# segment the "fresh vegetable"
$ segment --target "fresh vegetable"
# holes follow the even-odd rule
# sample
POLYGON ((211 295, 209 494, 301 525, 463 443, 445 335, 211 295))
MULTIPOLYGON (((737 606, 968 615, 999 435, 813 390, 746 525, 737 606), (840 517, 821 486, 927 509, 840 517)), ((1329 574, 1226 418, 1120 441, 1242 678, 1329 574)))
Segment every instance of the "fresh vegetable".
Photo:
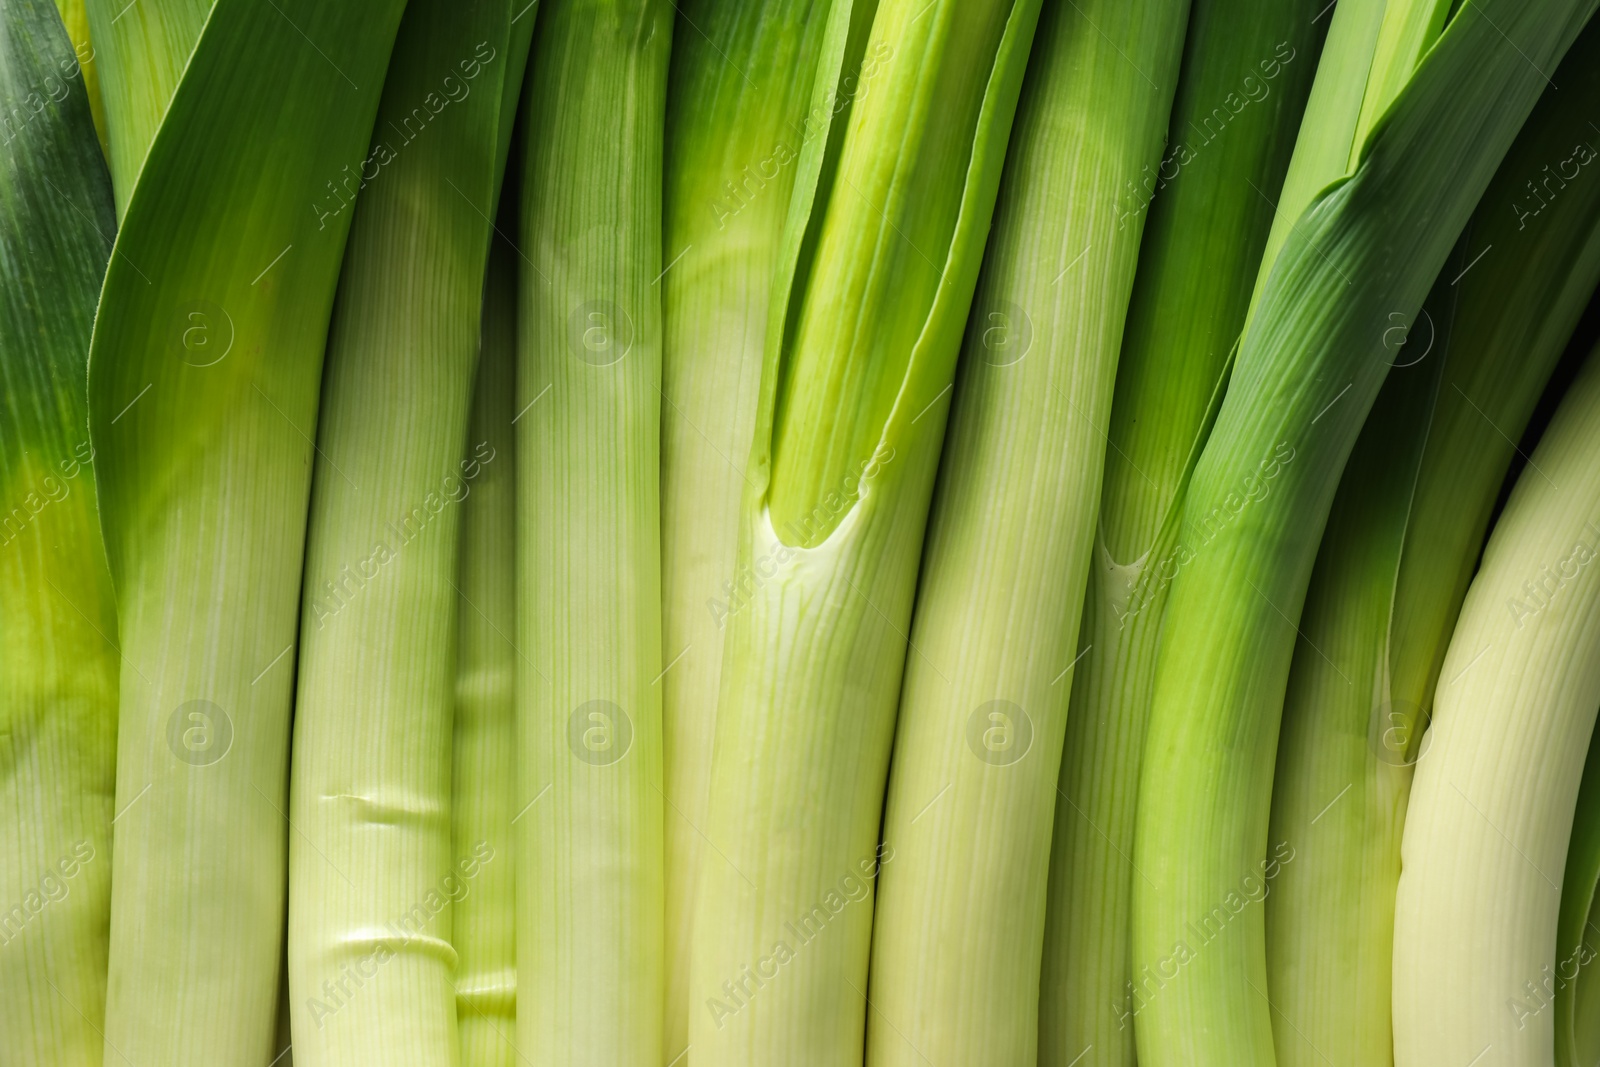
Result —
POLYGON ((1134 960, 1152 970, 1154 989, 1136 1021, 1140 1062, 1147 1066, 1275 1063, 1262 910, 1246 906, 1296 853, 1295 843, 1267 840, 1275 747, 1296 628, 1317 547, 1346 458, 1389 366, 1380 324, 1410 323, 1499 161, 1544 85, 1539 65, 1554 66, 1593 9, 1587 2, 1503 6, 1487 0, 1462 7, 1381 118, 1359 142, 1354 170, 1322 189, 1302 212, 1273 264, 1246 330, 1226 397, 1190 484, 1156 676, 1135 833, 1134 960))
POLYGON ((702 853, 691 980, 690 1046, 697 1064, 848 1064, 861 1062, 874 878, 896 847, 878 836, 915 577, 962 326, 967 316, 1039 5, 1030 2, 924 3, 884 0, 874 12, 834 6, 816 90, 820 104, 833 98, 837 69, 853 69, 862 55, 886 58, 884 70, 838 125, 803 149, 765 352, 761 399, 741 520, 736 588, 749 590, 730 607, 706 834, 719 851, 702 853))
POLYGON ((1595 909, 1596 889, 1600 882, 1600 755, 1600 738, 1592 734, 1579 789, 1563 877, 1555 947, 1555 964, 1521 989, 1521 1008, 1531 1014, 1554 1006, 1554 1062, 1560 1067, 1580 1067, 1600 1059, 1600 1010, 1594 964, 1600 957, 1600 920, 1595 909))
POLYGON ((1060 684, 1072 686, 1051 847, 1051 871, 1041 979, 1040 1060, 1050 1067, 1134 1064, 1135 1021, 1147 996, 1132 960, 1130 913, 1135 869, 1130 865, 1139 773, 1167 588, 1173 574, 1183 491, 1210 428, 1243 323, 1253 271, 1262 251, 1327 21, 1300 4, 1199 0, 1191 5, 1181 73, 1163 158, 1122 188, 1116 223, 1131 227, 1148 213, 1107 430, 1104 479, 1079 640, 1081 656, 1060 684))
MULTIPOLYGON (((514 860, 511 849, 516 781, 514 684, 517 666, 515 595, 515 454, 512 423, 515 393, 516 253, 506 237, 492 240, 484 299, 482 338, 467 442, 474 453, 478 443, 486 443, 496 461, 481 466, 472 491, 462 502, 456 614, 458 632, 451 807, 453 857, 483 856, 473 883, 453 902, 450 941, 458 956, 455 985, 462 1067, 512 1067, 515 1063, 516 986, 514 860)), ((514 199, 503 201, 498 231, 515 233, 514 199)))
POLYGON ((510 0, 412 0, 399 28, 369 153, 361 165, 356 206, 318 204, 321 215, 355 211, 329 337, 307 543, 289 816, 296 831, 290 842, 289 966, 294 1041, 301 1066, 447 1062, 459 1045, 450 908, 497 859, 487 840, 456 850, 450 818, 457 592, 454 582, 462 505, 499 454, 488 442, 467 440, 489 242, 533 20, 510 0))
POLYGON ((90 16, 112 135, 111 173, 123 216, 100 298, 89 362, 90 429, 122 651, 108 996, 104 1034, 108 1059, 167 1067, 255 1065, 270 1061, 280 981, 288 836, 287 761, 306 520, 323 351, 350 211, 322 219, 313 208, 332 182, 361 166, 401 3, 382 0, 356 6, 278 0, 266 5, 225 0, 195 12, 177 3, 141 4, 118 20, 112 4, 91 0, 90 16))
POLYGON ((1535 403, 1600 277, 1600 183, 1576 182, 1536 218, 1514 210, 1528 180, 1592 135, 1586 120, 1600 108, 1600 33, 1592 26, 1577 41, 1555 74, 1562 91, 1546 90, 1468 223, 1459 253, 1440 275, 1413 329, 1387 332, 1391 370, 1344 473, 1311 581, 1288 686, 1275 776, 1269 841, 1289 841, 1296 852, 1265 898, 1269 984, 1279 1064, 1391 1062, 1390 985, 1394 902, 1407 795, 1445 650, 1479 553, 1501 482, 1535 403))
POLYGON ((801 150, 828 129, 826 116, 868 90, 890 57, 868 58, 837 98, 807 111, 829 6, 824 0, 785 0, 754 5, 738 0, 694 0, 681 4, 667 100, 661 289, 664 315, 661 460, 663 674, 660 680, 663 726, 666 936, 665 1053, 669 1062, 687 1050, 694 896, 704 832, 724 634, 735 590, 738 518, 757 407, 771 284, 801 150))
POLYGON ((660 705, 661 645, 659 466, 660 428, 662 135, 673 9, 665 0, 547 0, 539 18, 524 105, 527 135, 521 201, 516 438, 518 620, 516 854, 518 994, 516 1048, 534 1064, 651 1066, 663 1061, 663 818, 660 705))
POLYGON ((1523 471, 1485 550, 1482 565, 1469 590, 1443 666, 1426 754, 1417 765, 1402 845, 1402 869, 1395 906, 1394 967, 1394 1048, 1397 1067, 1469 1060, 1490 1047, 1498 1064, 1551 1063, 1555 1012, 1535 995, 1550 971, 1572 965, 1556 958, 1561 883, 1586 750, 1600 703, 1600 569, 1594 568, 1600 512, 1600 361, 1591 355, 1523 471))
POLYGON ((964 344, 929 531, 897 725, 883 833, 895 860, 882 868, 873 928, 867 1061, 876 1065, 934 1062, 1032 1064, 1038 1057, 1040 974, 1052 821, 1070 686, 1062 682, 1077 655, 1077 631, 1098 500, 1113 382, 1144 216, 1124 217, 1119 194, 1158 166, 1177 76, 1187 1, 1047 5, 1041 16, 1000 190, 997 215, 964 344))
POLYGON ((28 97, 48 85, 47 104, 19 127, 9 125, 0 163, 0 604, 0 922, 0 1066, 101 1064, 109 915, 118 678, 115 605, 100 534, 85 382, 94 307, 115 229, 109 177, 99 152, 73 49, 50 0, 7 0, 0 4, 0 114, 29 114, 28 97))

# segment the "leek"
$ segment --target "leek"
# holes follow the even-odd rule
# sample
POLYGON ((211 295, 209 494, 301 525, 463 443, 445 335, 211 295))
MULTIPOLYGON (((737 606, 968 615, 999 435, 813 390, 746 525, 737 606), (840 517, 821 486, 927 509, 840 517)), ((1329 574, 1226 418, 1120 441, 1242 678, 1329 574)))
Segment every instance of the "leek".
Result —
POLYGON ((98 71, 94 61, 93 45, 90 41, 86 0, 57 0, 57 5, 73 49, 76 64, 64 64, 55 77, 81 76, 96 134, 103 154, 108 152, 109 145, 106 132, 103 102, 100 93, 98 71))
POLYGON ((533 1063, 581 1067, 654 1067, 663 1061, 663 805, 661 789, 659 524, 661 187, 663 127, 673 9, 665 0, 549 0, 541 16, 524 104, 527 129, 520 246, 528 259, 519 284, 517 454, 518 646, 517 712, 519 793, 515 799, 518 996, 516 1047, 533 1063))
POLYGON ((1051 1067, 1133 1064, 1135 1020, 1148 991, 1132 963, 1130 921, 1135 800, 1157 650, 1184 487, 1209 427, 1245 315, 1252 269, 1260 256, 1316 62, 1322 22, 1306 6, 1270 0, 1199 0, 1191 6, 1185 52, 1165 156, 1120 193, 1117 220, 1135 222, 1149 211, 1117 374, 1096 537, 1080 636, 1082 657, 1060 684, 1072 686, 1055 819, 1041 982, 1040 1060, 1051 1067))
POLYGON ((319 221, 355 211, 329 337, 308 534, 291 786, 289 957, 294 1043, 301 1066, 448 1062, 459 1046, 450 903, 465 896, 497 858, 486 840, 455 851, 450 820, 457 552, 461 505, 498 455, 491 445, 467 440, 489 241, 534 14, 511 0, 488 0, 464 9, 450 0, 412 0, 398 32, 369 153, 345 193, 358 197, 352 209, 337 194, 317 199, 319 221))
POLYGON ((66 75, 75 62, 71 44, 49 0, 5 0, 0 5, 0 113, 8 119, 6 152, 0 154, 0 505, 0 739, 0 989, 0 1066, 101 1065, 109 913, 118 671, 115 608, 98 521, 93 456, 87 435, 86 361, 94 309, 115 226, 109 179, 95 140, 84 88, 66 75))
MULTIPOLYGON (((737 521, 757 404, 769 291, 801 148, 826 130, 821 117, 848 102, 849 95, 807 112, 828 6, 823 0, 791 0, 753 5, 739 0, 699 0, 679 5, 685 27, 676 35, 667 111, 662 297, 664 308, 662 467, 662 592, 664 673, 661 679, 665 816, 666 986, 664 1047, 668 1063, 686 1050, 694 890, 704 832, 723 639, 736 576, 737 521)), ((890 56, 863 65, 856 76, 866 92, 890 56)))
POLYGON ((834 5, 815 91, 820 102, 833 100, 837 73, 866 57, 892 57, 842 121, 803 147, 764 355, 762 389, 739 533, 739 597, 730 607, 715 739, 707 835, 717 850, 702 852, 691 977, 690 1054, 698 1067, 742 1063, 846 1065, 861 1062, 873 880, 896 846, 878 836, 914 583, 952 379, 1038 10, 1038 3, 884 0, 874 10, 834 5))
POLYGON ((177 3, 142 3, 116 21, 117 4, 91 0, 90 12, 112 134, 111 174, 123 217, 100 299, 89 363, 90 428, 122 645, 106 1057, 140 1067, 259 1065, 271 1059, 283 947, 289 723, 303 546, 323 348, 350 212, 320 224, 312 205, 326 183, 361 163, 401 5, 394 0, 352 6, 281 0, 266 5, 227 0, 195 13, 177 3), (156 25, 193 29, 185 40, 156 34, 156 25))
POLYGON ((1177 75, 1188 0, 1048 5, 1041 15, 999 194, 996 220, 959 367, 910 639, 917 652, 906 664, 883 833, 896 855, 882 872, 873 928, 867 1063, 878 1065, 922 1063, 1034 1064, 1038 1057, 1040 973, 1052 825, 1070 685, 1061 684, 1077 652, 1077 631, 1098 502, 1112 389, 1144 216, 1123 217, 1119 193, 1159 166, 1177 75))
MULTIPOLYGON (((452 804, 452 856, 468 856, 485 844, 491 857, 452 909, 452 943, 459 957, 456 984, 462 1067, 512 1067, 515 1063, 515 901, 511 844, 515 771, 514 751, 515 605, 515 459, 512 427, 515 367, 516 254, 505 238, 492 241, 484 300, 482 340, 468 441, 473 452, 479 442, 487 443, 497 461, 482 467, 471 494, 462 503, 458 581, 458 657, 455 710, 452 804)), ((500 231, 515 233, 514 212, 502 209, 500 231)))
POLYGON ((1600 361, 1591 354, 1523 471, 1496 525, 1463 606, 1443 665, 1426 755, 1417 764, 1404 833, 1394 935, 1394 1050, 1398 1067, 1469 1061, 1476 1055, 1510 1066, 1552 1063, 1555 1011, 1531 995, 1559 965, 1557 938, 1562 876, 1584 760, 1600 700, 1600 537, 1600 361))
POLYGON ((1600 734, 1592 734, 1578 793, 1563 879, 1557 931, 1555 966, 1522 992, 1530 995, 1523 1006, 1536 1011, 1553 1005, 1556 1067, 1582 1067, 1600 1061, 1600 1000, 1593 965, 1600 956, 1600 914, 1596 910, 1596 889, 1600 882, 1600 734))
POLYGON ((1600 105, 1600 27, 1581 35, 1556 73, 1561 92, 1547 90, 1481 200, 1457 259, 1442 272, 1409 339, 1401 329, 1388 333, 1392 369, 1346 468, 1313 573, 1287 691, 1277 763, 1269 840, 1292 842, 1300 858, 1285 867, 1266 900, 1268 975, 1279 1063, 1311 1066, 1327 1056, 1338 1062, 1391 1062, 1390 989, 1394 898, 1407 793, 1441 662, 1517 438, 1600 276, 1600 181, 1575 180, 1536 218, 1516 209, 1541 166, 1569 155, 1591 133, 1586 120, 1600 105))
POLYGON ((1253 314, 1279 255, 1304 212, 1329 183, 1354 171, 1373 125, 1405 85, 1423 54, 1439 38, 1445 16, 1456 0, 1355 0, 1336 6, 1330 19, 1328 39, 1307 104, 1303 121, 1257 276, 1250 306, 1253 314))
POLYGON ((1184 506, 1184 530, 1158 660, 1135 832, 1134 951, 1160 982, 1137 1019, 1139 1059, 1149 1067, 1275 1062, 1262 910, 1247 906, 1269 876, 1294 859, 1294 843, 1267 840, 1269 804, 1279 720, 1300 611, 1318 543, 1345 460, 1389 366, 1378 322, 1411 322, 1471 211, 1545 82, 1538 69, 1558 60, 1594 7, 1586 0, 1521 4, 1483 0, 1462 7, 1354 153, 1357 165, 1314 196, 1271 264, 1214 429, 1196 467, 1184 506), (1227 625, 1217 626, 1218 605, 1225 606, 1227 625))

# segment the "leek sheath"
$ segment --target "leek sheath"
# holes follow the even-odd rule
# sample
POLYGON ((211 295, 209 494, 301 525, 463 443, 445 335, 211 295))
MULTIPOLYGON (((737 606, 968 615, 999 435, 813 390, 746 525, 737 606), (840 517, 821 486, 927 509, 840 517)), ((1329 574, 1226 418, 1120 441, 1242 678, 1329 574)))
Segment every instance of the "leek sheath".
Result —
POLYGON ((1524 469, 1496 525, 1463 606, 1444 662, 1426 755, 1418 762, 1404 832, 1394 936, 1394 1048, 1397 1067, 1468 1061, 1490 1047, 1494 1063, 1515 1067, 1552 1063, 1555 1012, 1536 992, 1559 966, 1557 939, 1562 877, 1585 756, 1600 699, 1600 503, 1600 360, 1591 354, 1524 469))
POLYGON ((95 304, 116 228, 109 178, 99 150, 71 43, 50 0, 5 0, 0 5, 0 111, 6 126, 0 161, 0 605, 0 904, 0 1066, 98 1067, 102 1062, 109 915, 118 671, 115 605, 99 525, 84 379, 95 304), (26 103, 33 93, 46 101, 37 113, 26 103))
POLYGON ((835 72, 876 56, 884 65, 840 121, 803 148, 764 354, 761 398, 740 521, 738 568, 725 645, 707 829, 697 890, 690 1002, 690 1045, 696 1065, 848 1065, 861 1063, 874 878, 896 846, 879 840, 879 827, 916 573, 954 370, 1038 11, 1037 3, 886 0, 875 9, 835 5, 814 97, 830 115, 835 72))
POLYGON ((1563 878, 1554 967, 1534 983, 1522 1005, 1533 1012, 1554 1001, 1555 1061, 1557 1067, 1582 1067, 1600 1060, 1600 991, 1592 964, 1600 957, 1600 915, 1595 911, 1596 889, 1600 882, 1600 738, 1592 734, 1576 803, 1573 826, 1563 878))
MULTIPOLYGON (((704 830, 723 641, 735 581, 738 517, 758 400, 769 294, 801 148, 828 129, 823 117, 848 103, 848 95, 807 112, 829 6, 827 0, 787 0, 752 5, 744 0, 694 0, 679 5, 685 27, 677 35, 669 84, 664 203, 662 446, 662 590, 664 675, 661 680, 665 808, 666 987, 664 1052, 669 1063, 686 1049, 694 890, 704 830)), ((856 75, 867 92, 882 63, 865 65, 856 75)))
POLYGON ((1477 201, 1546 82, 1537 68, 1554 66, 1594 8, 1588 0, 1526 4, 1486 1, 1463 6, 1360 145, 1354 170, 1323 189, 1299 217, 1274 264, 1244 336, 1229 389, 1186 495, 1182 539, 1159 654, 1135 831, 1134 954, 1156 974, 1156 985, 1136 1022, 1139 1060, 1148 1067, 1274 1064, 1261 899, 1265 884, 1297 855, 1296 842, 1268 842, 1268 817, 1279 722, 1299 617, 1315 555, 1344 463, 1389 367, 1382 327, 1412 321, 1477 201))
POLYGON ((516 1047, 536 1067, 658 1067, 663 1061, 663 814, 660 711, 661 633, 659 508, 662 136, 673 11, 667 0, 548 0, 540 13, 523 110, 527 133, 521 201, 516 438, 518 616, 516 854, 518 994, 516 1047))
POLYGON ((1554 76, 1561 91, 1547 89, 1480 202, 1453 263, 1444 268, 1413 330, 1386 330, 1391 370, 1343 475, 1309 588, 1289 681, 1275 775, 1270 840, 1303 843, 1266 898, 1268 975, 1279 1063, 1304 1067, 1323 1062, 1391 1063, 1390 986, 1394 901, 1407 796, 1440 666, 1517 439, 1600 276, 1600 182, 1575 181, 1535 216, 1525 183, 1592 137, 1587 120, 1600 109, 1600 29, 1591 27, 1579 38, 1554 76))
POLYGON ((936 1062, 1031 1065, 1038 1059, 1040 968, 1052 823, 1081 604, 1095 525, 1113 383, 1145 214, 1122 217, 1119 193, 1159 166, 1177 75, 1188 0, 1085 2, 1043 8, 1011 140, 993 229, 956 380, 910 641, 919 652, 906 662, 883 834, 896 856, 882 871, 873 929, 867 1062, 878 1066, 936 1062))
POLYGON ((191 52, 176 52, 181 80, 144 80, 162 42, 142 34, 179 4, 142 3, 111 27, 118 5, 93 0, 90 12, 113 135, 112 176, 124 214, 101 295, 89 363, 90 428, 122 649, 106 1058, 135 1067, 258 1067, 272 1058, 282 960, 288 835, 287 765, 296 632, 322 358, 350 211, 321 222, 314 206, 330 183, 361 164, 402 4, 395 0, 346 5, 277 0, 272 4, 218 0, 191 52), (138 138, 131 113, 159 115, 138 138))
MULTIPOLYGON (((515 768, 515 456, 512 427, 515 373, 517 255, 504 238, 492 240, 484 300, 482 338, 468 442, 470 452, 485 442, 497 459, 482 469, 462 507, 457 593, 458 635, 452 793, 453 856, 470 856, 483 844, 491 857, 452 910, 452 943, 460 959, 455 983, 462 1067, 514 1067, 516 1002, 514 863, 511 846, 515 768)), ((514 199, 504 199, 499 230, 515 233, 514 199)))
POLYGON ((294 1044, 301 1067, 450 1063, 459 1046, 450 904, 472 892, 483 870, 508 862, 485 841, 454 849, 451 820, 458 537, 462 504, 499 454, 488 442, 466 440, 480 338, 485 267, 514 111, 534 19, 511 0, 412 0, 400 25, 368 154, 360 169, 314 205, 320 222, 354 211, 328 343, 307 545, 291 787, 289 958, 294 1044))
POLYGON ((1061 684, 1072 686, 1055 818, 1041 981, 1040 1062, 1048 1067, 1132 1067, 1136 1018, 1147 992, 1131 958, 1132 849, 1137 785, 1182 494, 1210 425, 1244 319, 1251 277, 1266 236, 1316 62, 1322 25, 1305 5, 1274 0, 1195 0, 1190 9, 1184 55, 1164 157, 1118 191, 1118 224, 1130 226, 1148 214, 1112 401, 1102 493, 1080 635, 1083 657, 1061 684))

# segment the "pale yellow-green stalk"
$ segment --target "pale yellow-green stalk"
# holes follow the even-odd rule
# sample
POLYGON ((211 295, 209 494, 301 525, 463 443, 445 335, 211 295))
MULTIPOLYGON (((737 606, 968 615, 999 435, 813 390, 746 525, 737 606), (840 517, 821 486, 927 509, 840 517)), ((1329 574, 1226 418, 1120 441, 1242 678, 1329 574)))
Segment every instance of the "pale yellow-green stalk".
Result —
POLYGON ((1122 192, 1159 166, 1178 70, 1189 0, 1088 1, 1043 9, 1011 140, 988 252, 967 330, 929 528, 895 740, 883 836, 895 859, 883 867, 873 927, 867 1062, 875 1067, 931 1062, 1029 1066, 1038 1061, 1041 956, 1052 828, 1083 591, 1093 542, 1113 385, 1145 213, 1123 213, 1122 192))
POLYGON ((1492 534, 1461 611, 1442 670, 1424 755, 1417 765, 1403 839, 1394 936, 1394 1048, 1397 1067, 1472 1061, 1515 1067, 1552 1063, 1555 1010, 1529 1001, 1524 983, 1540 984, 1558 965, 1557 929, 1562 877, 1585 755, 1600 702, 1600 470, 1600 360, 1591 355, 1522 473, 1492 534))
POLYGON ((690 1007, 690 1053, 698 1067, 754 1063, 821 1067, 861 1063, 873 880, 895 853, 878 835, 915 578, 958 348, 968 313, 1038 9, 1036 3, 886 0, 874 11, 837 3, 832 11, 813 99, 824 106, 861 56, 883 57, 883 68, 837 123, 803 147, 764 353, 762 392, 740 522, 736 599, 730 601, 707 824, 695 918, 690 1007))
POLYGON ((282 960, 288 838, 287 761, 306 519, 323 353, 350 212, 320 225, 313 205, 344 167, 360 166, 402 5, 396 0, 337 6, 300 0, 217 0, 216 5, 143 0, 118 18, 122 0, 90 0, 89 14, 112 136, 111 171, 122 218, 100 299, 89 363, 90 429, 122 651, 109 970, 105 1026, 106 1059, 135 1067, 258 1067, 272 1058, 282 960))
POLYGON ((516 854, 517 1049, 535 1067, 656 1067, 663 1062, 663 809, 660 705, 661 643, 660 557, 661 185, 665 98, 674 9, 666 0, 547 0, 539 18, 522 112, 527 131, 521 196, 516 437, 518 615, 516 854))
MULTIPOLYGON (((824 117, 846 97, 808 110, 829 0, 791 0, 753 5, 745 0, 696 0, 679 5, 686 28, 676 37, 668 99, 663 214, 662 541, 663 675, 661 681, 665 811, 666 959, 665 1054, 669 1062, 686 1048, 694 891, 704 830, 723 642, 735 581, 738 517, 757 406, 770 291, 801 148, 828 130, 824 117)), ((856 76, 869 83, 881 72, 881 63, 865 66, 856 76)))
POLYGON ((317 201, 318 223, 354 211, 328 342, 306 551, 290 793, 289 968, 294 1053, 301 1067, 451 1063, 458 1050, 456 968, 449 904, 472 891, 483 869, 509 862, 484 840, 456 849, 451 825, 457 591, 455 579, 462 503, 499 456, 491 444, 466 438, 479 348, 486 260, 534 13, 512 22, 525 0, 410 0, 396 39, 369 151, 361 166, 339 175, 335 195, 317 201))

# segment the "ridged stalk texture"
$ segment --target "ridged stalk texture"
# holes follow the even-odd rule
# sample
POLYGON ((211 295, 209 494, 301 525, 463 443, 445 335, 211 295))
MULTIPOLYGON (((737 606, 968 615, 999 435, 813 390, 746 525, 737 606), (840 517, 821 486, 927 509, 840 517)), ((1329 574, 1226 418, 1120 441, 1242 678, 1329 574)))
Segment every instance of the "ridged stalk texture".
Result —
POLYGON ((0 865, 0 1066, 98 1067, 102 1062, 109 915, 118 671, 115 605, 99 524, 85 382, 94 307, 109 256, 115 224, 109 178, 97 145, 83 85, 65 75, 76 64, 73 47, 50 0, 5 0, 0 5, 0 113, 10 123, 0 161, 0 604, 0 865), (45 100, 36 112, 28 102, 34 93, 45 100))
POLYGON ((296 831, 290 842, 289 967, 294 1044, 301 1067, 449 1063, 459 1048, 451 903, 470 893, 484 869, 509 862, 485 841, 456 852, 451 821, 458 543, 462 503, 500 455, 487 441, 467 441, 473 382, 480 347, 485 265, 534 12, 511 0, 413 0, 401 20, 367 159, 340 175, 315 205, 320 222, 354 211, 329 338, 308 531, 289 816, 296 831))
POLYGON ((929 528, 894 745, 883 836, 896 855, 882 870, 873 928, 867 1063, 884 1067, 935 1062, 1030 1066, 1038 1058, 1040 969, 1052 824, 1081 605, 1098 509, 1112 391, 1145 215, 1119 218, 1119 192, 1158 167, 1177 78, 1189 0, 1053 4, 1042 11, 1009 149, 995 220, 953 391, 953 407, 929 528))
POLYGON ((1277 200, 1272 229, 1260 262, 1251 303, 1252 314, 1260 299, 1271 271, 1291 233, 1298 227, 1302 213, 1330 183, 1354 171, 1373 125, 1405 85, 1423 54, 1435 43, 1454 0, 1355 0, 1337 5, 1328 16, 1328 38, 1319 63, 1290 166, 1277 200))
MULTIPOLYGON (((98 141, 104 157, 109 150, 109 143, 105 125, 104 105, 100 94, 98 70, 95 64, 92 43, 89 39, 89 26, 86 0, 55 0, 72 46, 77 64, 64 63, 50 77, 65 80, 81 75, 98 141)), ((47 80, 46 91, 52 95, 59 92, 47 80)))
POLYGON ((756 414, 771 284, 802 147, 828 131, 827 117, 881 75, 881 63, 867 63, 855 75, 861 84, 808 111, 829 5, 828 0, 792 0, 754 5, 740 0, 695 0, 682 4, 670 79, 667 117, 662 296, 665 334, 662 393, 662 595, 664 668, 661 684, 665 808, 666 982, 664 1050, 668 1063, 687 1048, 694 888, 702 849, 724 634, 736 589, 737 521, 756 414))
POLYGON ((1595 908, 1597 887, 1600 883, 1600 738, 1592 734, 1580 784, 1563 877, 1556 943, 1556 964, 1525 989, 1522 1008, 1532 1014, 1553 1005, 1555 1037, 1554 1060, 1557 1067, 1583 1067, 1600 1059, 1600 982, 1596 981, 1595 961, 1600 958, 1600 917, 1595 908))
POLYGON ((1262 910, 1249 906, 1294 854, 1294 842, 1268 842, 1268 818, 1279 723, 1300 612, 1320 539, 1344 463, 1390 365, 1382 335, 1385 323, 1411 323, 1477 201, 1546 82, 1537 67, 1553 68, 1594 8, 1587 0, 1526 5, 1489 1, 1463 6, 1356 152, 1357 167, 1318 193, 1291 229, 1247 327, 1228 391, 1187 493, 1180 550, 1159 655, 1135 831, 1134 952, 1158 977, 1136 1023, 1139 1060, 1148 1067, 1275 1063, 1262 910))
POLYGON ((1191 5, 1183 59, 1164 157, 1117 191, 1117 224, 1129 228, 1148 215, 1117 373, 1098 520, 1079 637, 1082 656, 1061 684, 1073 686, 1057 796, 1041 981, 1040 1062, 1048 1067, 1131 1067, 1135 1058, 1135 1017, 1143 1001, 1143 975, 1135 973, 1131 952, 1132 853, 1136 794, 1157 651, 1184 487, 1209 429, 1244 320, 1252 274, 1265 241, 1327 22, 1303 5, 1270 0, 1197 0, 1191 5))
POLYGON ((518 615, 516 857, 518 1000, 516 1047, 536 1067, 655 1067, 663 1062, 663 810, 661 746, 660 435, 662 133, 674 9, 664 0, 545 0, 523 106, 527 132, 521 207, 516 439, 518 615))
POLYGON ((815 93, 824 102, 863 55, 884 65, 839 123, 803 148, 764 358, 762 392, 739 534, 739 573, 753 576, 730 613, 715 741, 707 836, 717 849, 702 853, 691 980, 690 1049, 697 1065, 848 1065, 861 1063, 874 878, 895 852, 878 834, 914 586, 951 384, 1038 11, 1031 2, 917 3, 888 0, 875 8, 834 5, 815 93))
POLYGON ((350 212, 321 223, 313 207, 328 182, 362 161, 401 7, 395 0, 340 6, 296 0, 219 0, 186 48, 154 31, 181 6, 152 0, 116 19, 120 5, 92 0, 90 12, 113 136, 112 176, 124 213, 102 292, 89 363, 90 428, 122 649, 106 1058, 135 1067, 258 1067, 272 1058, 282 962, 288 837, 287 759, 304 541, 322 361, 350 212))
MULTIPOLYGON (((486 855, 473 882, 453 904, 451 942, 459 958, 455 984, 462 1067, 515 1067, 516 986, 514 862, 511 846, 517 777, 515 757, 515 467, 514 430, 517 257, 507 238, 492 240, 484 297, 482 340, 468 439, 469 454, 485 442, 496 461, 482 466, 471 493, 462 501, 459 561, 456 581, 458 650, 456 669, 452 801, 452 857, 486 855)), ((499 230, 515 234, 515 212, 501 209, 499 230)))
POLYGON ((1585 756, 1600 702, 1600 568, 1595 565, 1600 526, 1600 360, 1591 355, 1520 476, 1485 550, 1482 565, 1468 592, 1443 667, 1426 754, 1417 765, 1402 847, 1402 870, 1395 909, 1394 992, 1395 1063, 1402 1067, 1469 1061, 1474 1057, 1504 1067, 1553 1063, 1556 1012, 1536 994, 1560 961, 1557 940, 1562 878, 1585 756))
POLYGON ((1296 851, 1266 896, 1268 975, 1279 1063, 1308 1067, 1324 1061, 1389 1064, 1393 913, 1407 796, 1445 651, 1517 439, 1600 277, 1600 181, 1587 181, 1572 156, 1594 159, 1588 117, 1600 109, 1600 31, 1589 29, 1578 40, 1555 75, 1560 92, 1547 89, 1479 204, 1456 256, 1441 274, 1414 327, 1389 331, 1391 370, 1344 473, 1312 577, 1289 681, 1277 761, 1269 841, 1288 841, 1296 851), (1548 212, 1527 190, 1529 180, 1550 181, 1548 212), (1572 182, 1542 171, 1566 159, 1572 182))

